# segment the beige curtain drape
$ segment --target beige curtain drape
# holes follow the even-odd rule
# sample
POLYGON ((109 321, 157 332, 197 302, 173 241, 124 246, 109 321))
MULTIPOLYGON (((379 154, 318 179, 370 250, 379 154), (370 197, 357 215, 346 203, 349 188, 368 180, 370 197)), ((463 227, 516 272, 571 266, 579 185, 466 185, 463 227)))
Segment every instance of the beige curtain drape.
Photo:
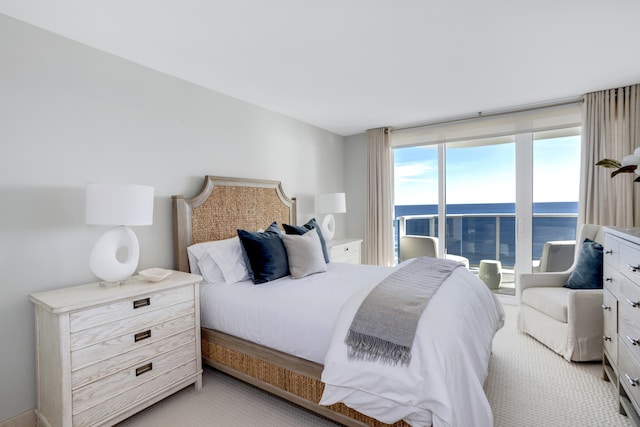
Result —
POLYGON ((389 137, 389 131, 386 127, 367 131, 367 185, 365 198, 366 204, 364 252, 364 264, 391 266, 394 262, 393 247, 393 223, 392 170, 392 152, 389 137))
POLYGON ((611 178, 612 169, 595 166, 598 161, 607 158, 621 160, 626 155, 633 154, 635 148, 640 147, 640 84, 626 87, 589 93, 584 96, 582 135, 582 157, 579 217, 577 222, 622 227, 640 226, 640 184, 632 181, 638 176, 634 174, 620 174, 611 178))

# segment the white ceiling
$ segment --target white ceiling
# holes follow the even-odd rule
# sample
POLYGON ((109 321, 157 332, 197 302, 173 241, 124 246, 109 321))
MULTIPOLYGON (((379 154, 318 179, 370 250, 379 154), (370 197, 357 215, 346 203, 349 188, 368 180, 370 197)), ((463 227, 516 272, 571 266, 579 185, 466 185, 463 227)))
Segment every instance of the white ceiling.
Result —
POLYGON ((145 66, 289 116, 342 135, 361 133, 372 127, 404 125, 576 97, 587 92, 640 83, 640 0, 201 0, 0 0, 0 12, 145 66))

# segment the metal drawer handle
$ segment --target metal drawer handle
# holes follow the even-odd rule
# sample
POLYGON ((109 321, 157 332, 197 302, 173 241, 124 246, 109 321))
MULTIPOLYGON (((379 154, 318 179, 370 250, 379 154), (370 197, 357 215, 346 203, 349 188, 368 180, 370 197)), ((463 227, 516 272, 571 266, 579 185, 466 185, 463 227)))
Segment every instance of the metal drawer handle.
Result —
POLYGON ((143 374, 152 370, 152 364, 151 362, 147 364, 140 367, 136 368, 136 376, 142 375, 143 374))
POLYGON ((349 251, 349 247, 346 247, 344 250, 345 252, 348 251, 349 251))
POLYGON ((612 341, 612 338, 608 336, 603 336, 604 341, 612 341))
POLYGON ((627 298, 626 301, 628 304, 635 308, 637 308, 640 304, 640 302, 638 301, 633 301, 627 298))
POLYGON ((606 254, 611 255, 613 254, 613 250, 609 249, 610 250, 606 250, 605 253, 606 254))
POLYGON ((141 332, 134 335, 134 342, 143 341, 141 340, 147 339, 151 337, 151 330, 146 330, 148 331, 141 332))
POLYGON ((626 264, 626 268, 632 272, 638 272, 639 269, 640 271, 640 265, 638 266, 633 266, 630 264, 626 264))
POLYGON ((633 345, 636 346, 636 345, 640 345, 640 341, 630 337, 630 336, 627 335, 626 337, 629 342, 633 345))
POLYGON ((629 374, 625 374, 625 376, 632 387, 636 387, 640 382, 638 379, 634 379, 629 376, 629 374))
POLYGON ((133 301, 133 309, 137 309, 145 306, 149 306, 150 304, 150 298, 146 298, 142 299, 133 301))
POLYGON ((603 310, 611 310, 611 307, 607 305, 602 304, 602 306, 601 306, 603 310))
POLYGON ((605 281, 610 282, 612 282, 613 278, 612 280, 612 277, 607 277, 606 276, 605 281))

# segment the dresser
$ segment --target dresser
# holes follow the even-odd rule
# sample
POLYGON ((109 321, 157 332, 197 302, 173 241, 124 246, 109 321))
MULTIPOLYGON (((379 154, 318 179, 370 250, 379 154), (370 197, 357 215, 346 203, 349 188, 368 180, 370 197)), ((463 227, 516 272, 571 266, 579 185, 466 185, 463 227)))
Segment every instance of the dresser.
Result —
POLYGON ((37 406, 36 413, 40 425, 55 427, 113 425, 192 383, 199 390, 202 385, 199 321, 199 276, 175 271, 162 281, 154 283, 135 275, 122 286, 104 288, 98 283, 69 287, 30 295, 29 299, 34 304, 36 320, 37 406))
POLYGON ((604 315, 603 358, 604 377, 612 382, 619 396, 620 411, 628 416, 636 426, 640 426, 640 354, 640 229, 630 229, 607 227, 605 233, 603 263, 603 302, 602 306, 604 315))
POLYGON ((361 247, 362 239, 345 238, 343 239, 335 239, 328 243, 329 257, 331 262, 350 263, 357 264, 361 264, 361 247))

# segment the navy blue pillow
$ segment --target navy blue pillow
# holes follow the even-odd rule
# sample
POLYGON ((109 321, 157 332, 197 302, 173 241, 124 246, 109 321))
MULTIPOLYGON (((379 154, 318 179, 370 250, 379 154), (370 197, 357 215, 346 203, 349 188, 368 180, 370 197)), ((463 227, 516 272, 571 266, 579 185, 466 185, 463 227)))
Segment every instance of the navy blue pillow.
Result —
POLYGON ((249 275, 255 284, 262 284, 289 275, 288 259, 284 245, 280 237, 280 231, 275 221, 263 232, 251 232, 239 229, 237 231, 242 247, 249 275))
POLYGON ((313 218, 305 224, 301 226, 285 224, 283 224, 283 227, 286 233, 286 234, 299 235, 303 235, 308 231, 312 229, 316 229, 318 235, 321 243, 323 255, 326 263, 330 263, 328 252, 326 246, 325 240, 322 234, 321 229, 315 218, 313 218))
POLYGON ((599 289, 603 288, 602 276, 603 272, 603 246, 600 244, 589 239, 585 239, 581 246, 576 265, 564 287, 575 289, 599 289))

